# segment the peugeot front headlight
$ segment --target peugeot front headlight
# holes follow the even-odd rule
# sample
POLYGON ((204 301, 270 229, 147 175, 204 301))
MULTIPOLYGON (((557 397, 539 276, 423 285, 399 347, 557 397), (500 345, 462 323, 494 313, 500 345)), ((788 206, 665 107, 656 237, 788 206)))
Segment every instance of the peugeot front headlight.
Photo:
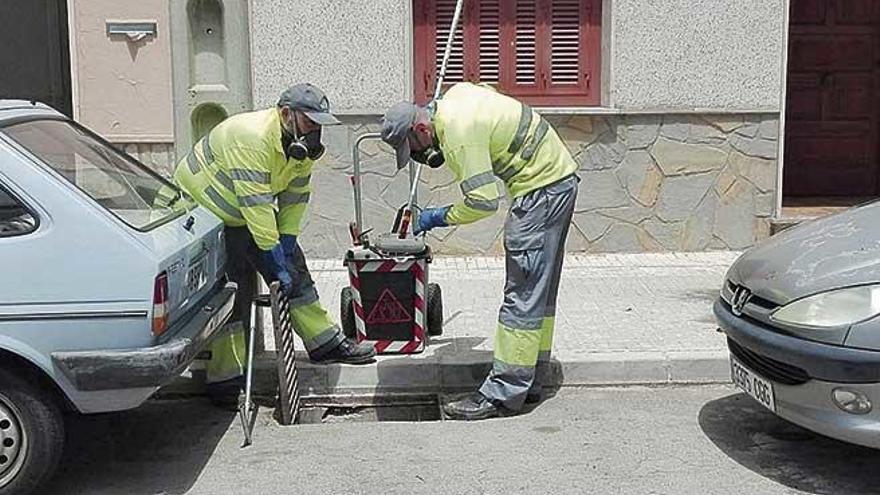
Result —
POLYGON ((829 328, 850 325, 870 318, 880 314, 880 284, 834 290, 814 295, 793 302, 774 312, 771 316, 773 320, 790 325, 820 328, 829 328))

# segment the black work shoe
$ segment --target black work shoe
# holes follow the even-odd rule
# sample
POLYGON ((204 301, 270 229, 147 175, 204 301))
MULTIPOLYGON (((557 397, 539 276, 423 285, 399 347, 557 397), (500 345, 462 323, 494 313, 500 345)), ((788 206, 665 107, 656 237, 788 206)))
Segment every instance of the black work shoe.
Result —
POLYGON ((310 359, 313 363, 322 364, 336 363, 351 364, 365 364, 373 362, 376 355, 374 347, 368 344, 359 345, 352 339, 346 338, 337 346, 324 352, 310 354, 310 359))
POLYGON ((447 418, 470 421, 479 420, 512 415, 517 413, 494 403, 480 393, 476 392, 466 398, 443 405, 443 410, 447 418))
POLYGON ((525 404, 534 405, 555 397, 559 387, 554 387, 546 388, 542 386, 532 386, 527 393, 525 401, 525 404))
POLYGON ((536 404, 542 402, 544 399, 544 394, 543 387, 539 386, 536 386, 529 389, 525 399, 525 404, 536 404))

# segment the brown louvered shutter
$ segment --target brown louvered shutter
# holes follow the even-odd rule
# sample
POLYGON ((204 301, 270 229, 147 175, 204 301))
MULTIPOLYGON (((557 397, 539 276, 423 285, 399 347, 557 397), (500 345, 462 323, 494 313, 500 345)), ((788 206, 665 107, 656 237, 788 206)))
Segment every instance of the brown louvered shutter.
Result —
POLYGON ((550 86, 573 86, 581 83, 580 54, 579 48, 581 44, 580 35, 581 25, 580 20, 581 0, 553 0, 551 7, 551 69, 550 86))
MULTIPOLYGON (((433 95, 433 88, 442 58, 455 7, 455 0, 414 0, 413 4, 414 24, 414 91, 417 103, 426 103, 433 95)), ((455 40, 453 44, 453 53, 457 48, 460 53, 459 67, 453 67, 452 55, 447 70, 447 81, 457 82, 463 80, 464 63, 463 54, 463 23, 460 22, 455 40), (458 80, 453 79, 457 74, 458 80)))
POLYGON ((548 34, 549 50, 549 74, 545 77, 546 85, 544 92, 546 105, 572 104, 593 105, 600 105, 599 82, 601 43, 600 21, 601 17, 601 2, 596 0, 546 0, 548 4, 548 15, 551 28, 548 34))
MULTIPOLYGON (((503 92, 537 106, 599 105, 598 71, 600 66, 600 0, 465 0, 465 6, 447 72, 446 83, 451 84, 464 80, 494 84, 503 92)), ((416 97, 418 102, 426 102, 431 96, 454 12, 456 0, 414 0, 416 97)))
MULTIPOLYGON (((456 6, 456 0, 436 0, 435 13, 435 30, 436 34, 434 42, 436 55, 434 72, 439 72, 456 6)), ((446 81, 450 84, 465 81, 465 61, 464 32, 466 28, 464 19, 460 19, 459 25, 457 26, 446 74, 446 81)), ((463 18, 467 12, 462 12, 463 18)))
POLYGON ((508 14, 508 18, 513 27, 513 35, 512 46, 514 50, 514 86, 527 87, 536 86, 538 79, 536 53, 539 45, 537 37, 538 33, 537 25, 538 17, 537 6, 535 0, 514 0, 511 4, 514 10, 512 15, 508 14))
POLYGON ((479 81, 495 85, 499 83, 501 59, 500 55, 501 43, 500 33, 501 29, 501 18, 500 3, 504 0, 484 0, 473 3, 478 6, 477 16, 479 20, 477 35, 479 40, 478 53, 478 71, 477 76, 479 81))

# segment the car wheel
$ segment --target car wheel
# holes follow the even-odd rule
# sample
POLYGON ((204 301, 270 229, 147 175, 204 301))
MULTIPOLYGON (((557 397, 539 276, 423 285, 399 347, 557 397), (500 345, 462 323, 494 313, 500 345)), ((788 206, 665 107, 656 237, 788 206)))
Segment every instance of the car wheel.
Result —
POLYGON ((64 445, 64 426, 62 413, 54 397, 37 386, 20 378, 7 370, 0 369, 0 495, 18 495, 35 493, 40 486, 51 478, 57 468, 64 445))
POLYGON ((350 287, 346 287, 342 289, 340 303, 340 314, 343 333, 347 338, 356 338, 356 330, 355 317, 353 303, 353 294, 350 287))
POLYGON ((438 336, 442 335, 443 329, 443 313, 442 292, 440 286, 434 283, 429 283, 426 290, 427 310, 427 331, 429 336, 438 336))

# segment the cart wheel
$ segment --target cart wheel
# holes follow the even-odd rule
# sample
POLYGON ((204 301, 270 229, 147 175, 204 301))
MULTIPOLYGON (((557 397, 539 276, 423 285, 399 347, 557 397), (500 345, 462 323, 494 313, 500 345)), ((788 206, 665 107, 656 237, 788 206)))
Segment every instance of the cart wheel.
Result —
POLYGON ((356 338, 356 330, 352 291, 350 287, 344 287, 341 292, 340 315, 340 321, 342 326, 343 334, 349 338, 356 338))
POLYGON ((441 287, 437 284, 433 283, 429 283, 426 290, 427 308, 427 331, 429 336, 438 336, 442 335, 443 329, 443 308, 441 287))

